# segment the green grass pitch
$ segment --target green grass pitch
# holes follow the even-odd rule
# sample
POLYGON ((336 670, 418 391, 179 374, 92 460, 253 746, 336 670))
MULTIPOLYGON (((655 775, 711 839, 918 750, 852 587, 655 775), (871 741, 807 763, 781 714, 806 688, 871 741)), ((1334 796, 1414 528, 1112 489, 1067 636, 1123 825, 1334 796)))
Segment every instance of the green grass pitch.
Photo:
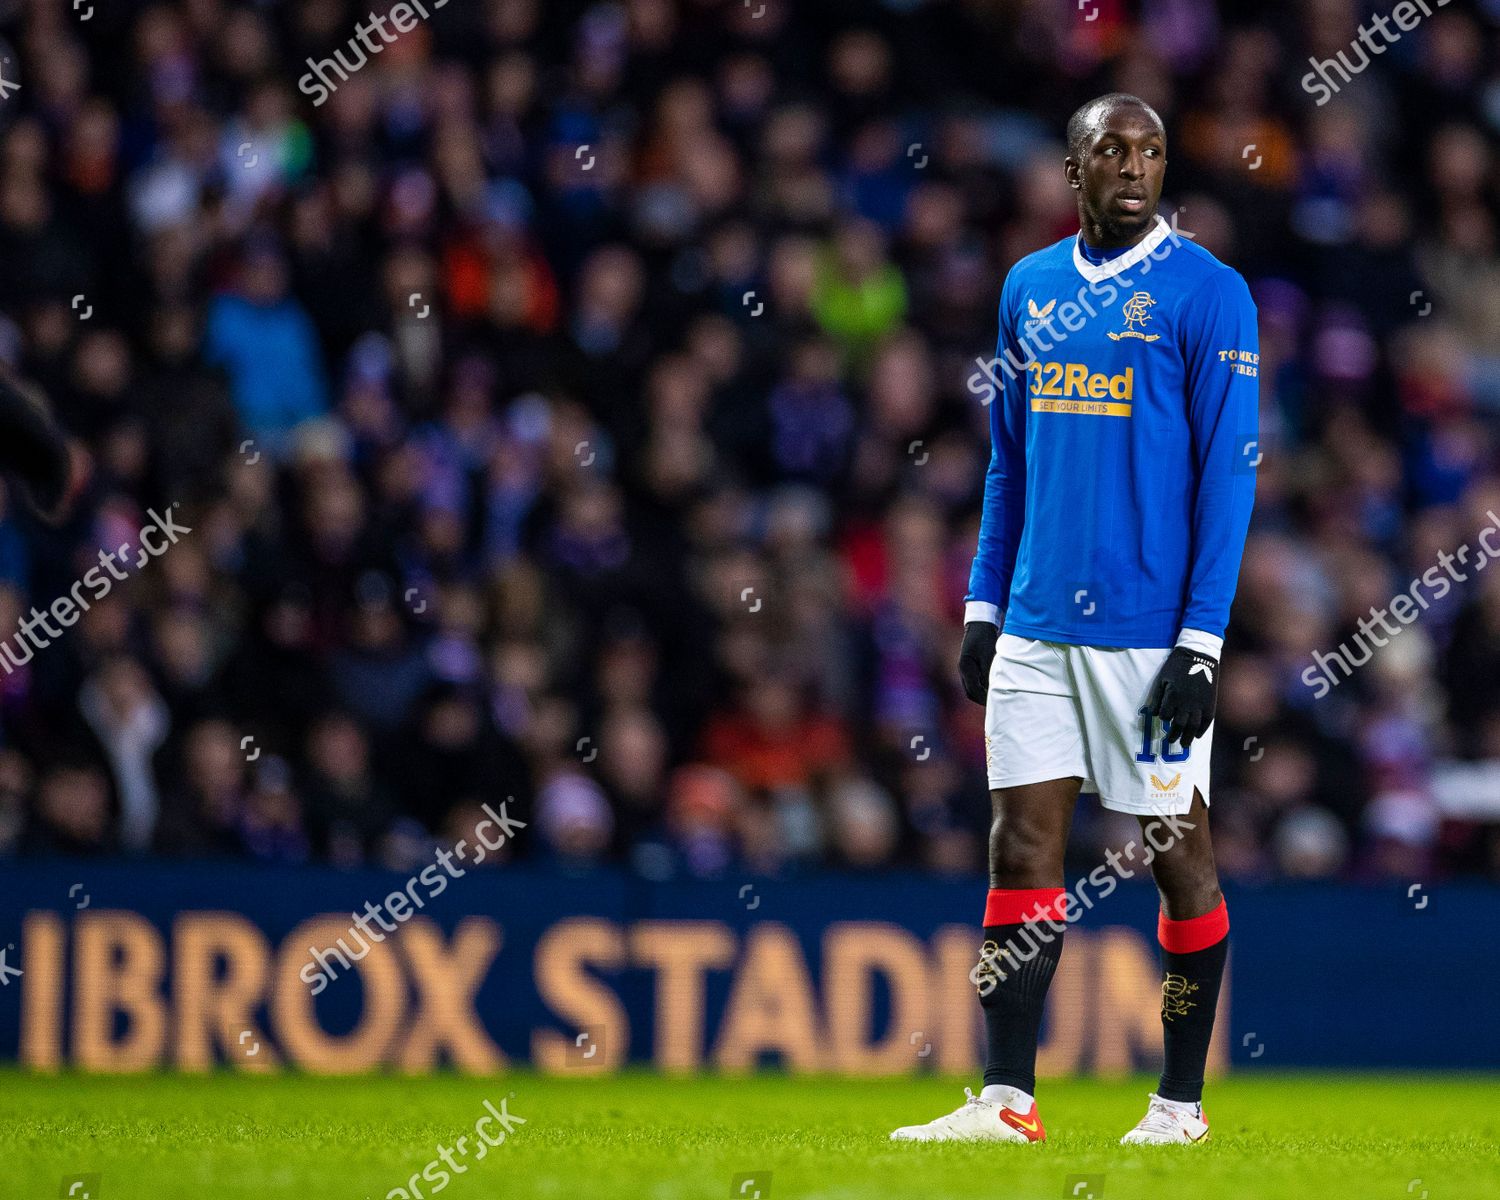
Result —
POLYGON ((1208 1098, 1213 1140, 1199 1147, 1122 1149, 1116 1139, 1141 1116, 1152 1081, 1045 1081, 1039 1097, 1050 1140, 1042 1146, 897 1146, 886 1140, 890 1127, 936 1116, 961 1101, 963 1081, 923 1078, 858 1080, 780 1076, 668 1079, 640 1072, 585 1080, 534 1076, 327 1079, 290 1076, 49 1077, 0 1072, 0 1198, 24 1200, 90 1192, 91 1200, 215 1200, 400 1196, 414 1173, 422 1197, 556 1197, 560 1200, 711 1200, 738 1195, 747 1200, 842 1200, 862 1197, 947 1198, 1154 1200, 1241 1197, 1269 1200, 1477 1200, 1500 1196, 1500 1079, 1477 1076, 1244 1075, 1213 1083, 1208 1098), (472 1132, 486 1100, 527 1121, 479 1161, 470 1154, 441 1190, 419 1177, 439 1147, 472 1132))

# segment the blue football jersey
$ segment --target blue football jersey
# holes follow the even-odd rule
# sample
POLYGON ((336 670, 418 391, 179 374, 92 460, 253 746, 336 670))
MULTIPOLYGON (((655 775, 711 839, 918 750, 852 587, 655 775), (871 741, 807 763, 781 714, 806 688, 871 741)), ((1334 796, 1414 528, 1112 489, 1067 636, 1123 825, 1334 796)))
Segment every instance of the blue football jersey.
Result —
POLYGON ((971 572, 966 619, 991 618, 1010 634, 1073 644, 1138 648, 1170 647, 1185 628, 1222 638, 1227 623, 1253 504, 1258 448, 1258 339, 1256 311, 1243 277, 1158 219, 1154 229, 1138 244, 1107 258, 1072 237, 1026 257, 1011 269, 1002 288, 996 356, 988 368, 991 384, 970 380, 971 391, 990 394, 991 459, 986 475, 978 549, 971 572))

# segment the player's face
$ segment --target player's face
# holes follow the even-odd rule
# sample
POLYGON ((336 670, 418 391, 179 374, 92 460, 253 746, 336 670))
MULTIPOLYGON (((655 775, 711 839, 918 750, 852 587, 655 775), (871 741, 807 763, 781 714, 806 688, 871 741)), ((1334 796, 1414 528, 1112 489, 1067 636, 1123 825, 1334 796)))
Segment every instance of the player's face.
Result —
POLYGON ((1080 193, 1080 214, 1087 241, 1108 248, 1129 245, 1144 235, 1154 222, 1165 173, 1165 141, 1156 121, 1136 106, 1116 106, 1107 115, 1081 159, 1069 157, 1064 165, 1068 181, 1080 193))

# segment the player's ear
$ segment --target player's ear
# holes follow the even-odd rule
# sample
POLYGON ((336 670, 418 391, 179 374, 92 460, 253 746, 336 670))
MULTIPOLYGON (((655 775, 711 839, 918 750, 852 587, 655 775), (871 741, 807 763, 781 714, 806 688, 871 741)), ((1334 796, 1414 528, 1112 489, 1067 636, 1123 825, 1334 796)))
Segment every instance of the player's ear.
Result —
POLYGON ((1081 165, 1073 156, 1068 156, 1064 162, 1065 177, 1070 187, 1078 191, 1082 187, 1081 170, 1081 165))

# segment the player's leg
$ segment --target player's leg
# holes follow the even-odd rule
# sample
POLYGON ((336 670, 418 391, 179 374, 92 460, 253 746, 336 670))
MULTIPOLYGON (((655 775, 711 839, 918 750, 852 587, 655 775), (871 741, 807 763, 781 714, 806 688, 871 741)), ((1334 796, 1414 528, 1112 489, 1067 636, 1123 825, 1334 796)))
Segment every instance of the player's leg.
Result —
POLYGON ((1034 1108, 1036 1047, 1046 996, 1061 955, 1065 929, 1064 852, 1082 779, 1076 776, 992 791, 992 821, 989 852, 990 886, 985 910, 981 962, 976 978, 985 1018, 988 1048, 981 1096, 1024 1113, 1034 1108))
MULTIPOLYGON (((1207 1137, 1208 1127, 1201 1104, 1205 1070, 1228 947, 1228 917, 1214 862, 1207 805, 1196 787, 1186 817, 1138 817, 1143 834, 1154 853, 1151 866, 1162 904, 1157 928, 1163 964, 1162 1015, 1165 1057, 1158 1089, 1142 1122, 1122 1139, 1127 1143, 1195 1142, 1207 1137)), ((1207 748, 1195 746, 1194 753, 1206 753, 1207 748)))
POLYGON ((891 1135, 898 1141, 980 1140, 1039 1142, 1046 1137, 1034 1096, 1037 1042, 1047 992, 1059 960, 1065 931, 1063 857, 1081 778, 1072 777, 991 790, 992 818, 989 848, 989 882, 980 959, 972 975, 984 1014, 988 1047, 980 1096, 966 1089, 966 1102, 958 1110, 925 1125, 901 1127, 891 1135))
POLYGON ((982 1094, 968 1096, 963 1107, 926 1125, 902 1127, 891 1136, 899 1141, 974 1139, 1033 1142, 1045 1136, 1033 1097, 1036 1041, 1046 994, 1060 955, 1063 935, 1063 857, 1072 815, 1085 770, 1081 730, 1064 659, 1053 644, 1004 635, 998 641, 986 711, 986 754, 993 806, 989 854, 990 875, 980 960, 972 975, 984 1010, 988 1047, 982 1094))
POLYGON ((1191 1142, 1208 1133, 1201 1109, 1202 1080, 1227 945, 1227 920, 1214 864, 1208 824, 1209 774, 1213 727, 1186 748, 1165 741, 1160 724, 1143 711, 1149 691, 1169 649, 1115 649, 1073 646, 1068 652, 1076 684, 1091 773, 1106 808, 1137 816, 1149 849, 1162 904, 1159 932, 1164 964, 1163 1007, 1166 1059, 1159 1092, 1152 1094, 1146 1118, 1124 1138, 1125 1142, 1191 1142))

